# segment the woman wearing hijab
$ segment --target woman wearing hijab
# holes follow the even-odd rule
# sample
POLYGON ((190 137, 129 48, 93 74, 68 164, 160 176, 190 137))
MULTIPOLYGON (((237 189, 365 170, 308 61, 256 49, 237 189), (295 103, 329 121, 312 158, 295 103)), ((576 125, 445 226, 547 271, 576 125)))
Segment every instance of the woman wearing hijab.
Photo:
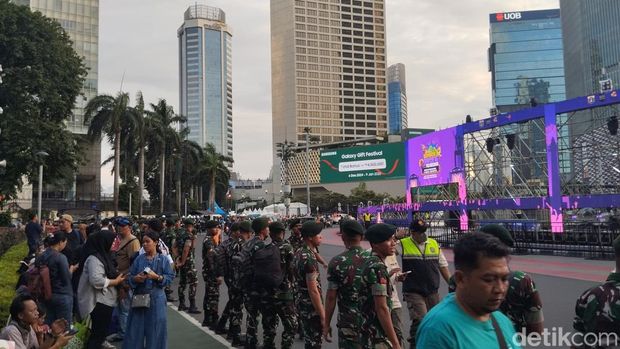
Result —
POLYGON ((115 237, 114 233, 107 231, 101 231, 90 236, 88 240, 91 244, 90 255, 86 258, 83 271, 78 288, 79 299, 78 304, 81 318, 85 318, 89 313, 92 321, 92 330, 86 346, 87 349, 100 349, 106 337, 111 320, 114 307, 117 305, 117 293, 116 286, 121 284, 125 281, 125 276, 117 272, 110 250, 115 237))
POLYGON ((163 349, 167 348, 166 296, 163 288, 170 285, 175 275, 168 260, 157 249, 160 234, 150 229, 142 237, 144 254, 139 255, 131 265, 128 281, 133 290, 133 295, 150 294, 150 305, 136 308, 133 304, 129 313, 126 331, 122 349, 163 349))

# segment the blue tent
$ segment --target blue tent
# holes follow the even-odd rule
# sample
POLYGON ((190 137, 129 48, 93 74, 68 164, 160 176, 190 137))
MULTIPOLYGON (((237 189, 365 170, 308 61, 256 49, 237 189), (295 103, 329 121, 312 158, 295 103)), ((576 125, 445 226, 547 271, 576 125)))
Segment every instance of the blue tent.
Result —
POLYGON ((228 216, 228 213, 220 207, 217 203, 218 202, 214 202, 215 208, 215 214, 217 214, 221 215, 225 217, 228 216))

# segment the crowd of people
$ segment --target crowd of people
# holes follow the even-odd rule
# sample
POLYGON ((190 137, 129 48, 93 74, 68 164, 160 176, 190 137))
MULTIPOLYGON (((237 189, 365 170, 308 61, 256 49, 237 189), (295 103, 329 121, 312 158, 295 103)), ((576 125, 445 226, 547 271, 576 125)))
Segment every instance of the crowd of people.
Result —
MULTIPOLYGON (((14 340, 19 348, 61 348, 72 338, 74 321, 92 324, 85 348, 111 348, 114 341, 121 341, 124 349, 167 347, 166 302, 175 302, 179 311, 204 315, 202 325, 226 337, 234 347, 259 348, 258 325, 262 326, 262 349, 276 348, 278 322, 283 328, 279 348, 291 348, 296 335, 303 339, 306 348, 322 348, 323 341, 332 342, 331 322, 336 317, 338 347, 343 348, 520 348, 515 332, 542 333, 544 320, 541 299, 531 275, 509 269, 508 264, 513 241, 508 231, 499 225, 484 226, 479 233, 463 234, 454 247, 455 272, 451 276, 447 261, 438 242, 426 235, 427 225, 422 219, 414 219, 406 233, 391 225, 380 223, 363 225, 352 219, 341 219, 338 233, 346 249, 328 262, 319 253, 324 225, 318 221, 293 219, 278 223, 263 217, 232 222, 206 221, 202 226, 207 233, 202 243, 202 277, 206 287, 200 310, 196 298, 198 278, 195 255, 198 231, 193 220, 153 219, 135 224, 122 217, 87 226, 83 234, 74 229, 72 216, 61 215, 57 230, 45 237, 42 252, 34 238, 43 231, 35 227, 26 228, 30 253, 35 253, 34 266, 45 266, 49 273, 50 295, 29 294, 30 286, 25 280, 11 306, 11 323, 0 333, 0 339, 14 340), (396 283, 402 283, 402 298, 412 322, 408 331, 402 328, 402 305, 396 283), (221 285, 226 284, 228 296, 224 310, 218 309, 221 285), (450 293, 441 300, 438 292, 441 278, 448 284, 450 293), (325 268, 328 282, 325 292, 320 278, 325 268), (171 285, 178 275, 179 281, 176 300, 171 285), (245 309, 246 333, 241 335, 245 309), (370 249, 362 248, 362 240, 369 241, 370 249)), ((620 279, 615 271, 605 284, 587 291, 577 302, 575 329, 584 333, 606 331, 620 333, 620 279)), ((614 241, 617 271, 620 266, 620 237, 614 241)))

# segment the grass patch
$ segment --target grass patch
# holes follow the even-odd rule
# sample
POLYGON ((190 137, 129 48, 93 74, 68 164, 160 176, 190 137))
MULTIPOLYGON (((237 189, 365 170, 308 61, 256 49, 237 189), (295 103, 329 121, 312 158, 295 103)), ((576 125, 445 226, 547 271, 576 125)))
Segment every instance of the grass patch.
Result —
POLYGON ((10 248, 5 254, 0 257, 0 327, 3 327, 9 316, 9 310, 10 304, 15 295, 15 286, 19 276, 16 271, 19 267, 19 262, 27 255, 28 251, 27 243, 24 241, 10 248))

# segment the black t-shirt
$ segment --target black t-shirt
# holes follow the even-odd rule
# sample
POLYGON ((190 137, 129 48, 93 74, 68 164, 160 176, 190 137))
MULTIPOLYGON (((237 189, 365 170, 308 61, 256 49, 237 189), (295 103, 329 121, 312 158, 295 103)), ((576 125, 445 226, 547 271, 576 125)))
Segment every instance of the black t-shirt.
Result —
POLYGON ((30 221, 30 222, 26 224, 25 231, 25 233, 29 243, 37 242, 41 239, 42 229, 41 225, 32 221, 30 221))

